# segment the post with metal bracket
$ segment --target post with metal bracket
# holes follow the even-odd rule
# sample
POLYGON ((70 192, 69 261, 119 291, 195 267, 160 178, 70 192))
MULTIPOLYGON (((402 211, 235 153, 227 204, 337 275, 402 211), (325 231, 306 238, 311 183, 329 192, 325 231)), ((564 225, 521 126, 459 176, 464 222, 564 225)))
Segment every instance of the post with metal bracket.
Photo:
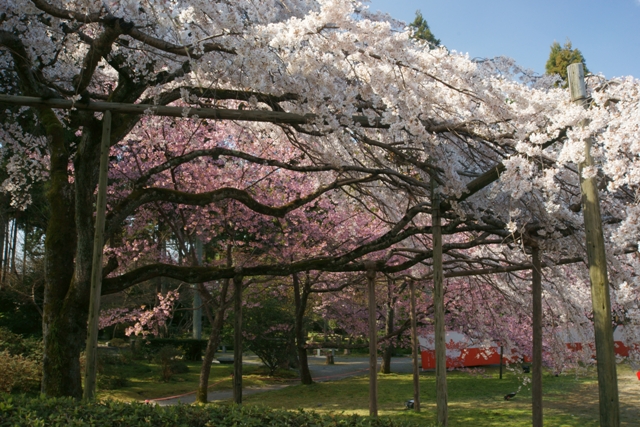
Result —
MULTIPOLYGON (((594 165, 594 161, 591 155, 592 137, 585 138, 585 161, 579 165, 580 181, 585 227, 587 253, 591 290, 594 324, 599 394, 600 425, 608 427, 618 427, 620 423, 619 401, 610 299, 605 248, 596 176, 583 177, 583 173, 586 168, 594 165)), ((588 107, 588 101, 586 87, 584 79, 584 69, 581 63, 568 65, 567 71, 572 102, 588 107)), ((583 122, 580 126, 584 126, 588 123, 583 122)))

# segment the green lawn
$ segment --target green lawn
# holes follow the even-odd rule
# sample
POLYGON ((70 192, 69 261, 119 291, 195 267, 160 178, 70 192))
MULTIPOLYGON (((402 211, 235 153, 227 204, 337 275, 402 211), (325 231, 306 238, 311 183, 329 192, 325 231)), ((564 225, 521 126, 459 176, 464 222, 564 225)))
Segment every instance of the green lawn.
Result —
MULTIPOLYGON (((509 371, 499 380, 497 367, 475 373, 456 371, 448 372, 448 395, 450 427, 531 426, 531 397, 530 384, 522 385, 523 379, 531 377, 525 374, 519 378, 509 371), (512 401, 504 401, 504 394, 520 390, 512 401)), ((368 415, 368 376, 359 376, 343 380, 320 383, 307 386, 297 384, 280 390, 246 396, 243 400, 246 405, 259 404, 275 408, 312 410, 324 413, 338 413, 368 415)), ((598 427, 598 395, 595 369, 585 373, 556 376, 546 373, 543 380, 545 425, 560 427, 567 426, 598 427)), ((197 387, 200 363, 188 362, 189 372, 177 375, 168 382, 160 381, 159 366, 148 362, 134 361, 124 365, 108 365, 103 368, 104 375, 118 375, 127 379, 127 386, 114 390, 98 390, 98 397, 129 401, 137 401, 177 395, 194 391, 197 387)), ((378 403, 380 416, 404 421, 411 425, 435 426, 435 376, 433 372, 421 373, 421 391, 422 413, 405 410, 404 403, 413 397, 412 379, 410 374, 379 374, 378 403)), ((637 426, 640 418, 640 383, 627 365, 618 365, 622 426, 637 426)), ((210 382, 215 390, 227 390, 231 388, 232 365, 212 365, 210 382)), ((265 379, 265 370, 257 366, 245 365, 243 383, 246 387, 267 385, 275 380, 265 379)), ((288 377, 296 376, 290 371, 288 377)))
MULTIPOLYGON (((486 370, 484 375, 473 375, 469 373, 456 371, 448 373, 448 395, 450 426, 474 427, 497 426, 531 426, 531 390, 525 385, 512 401, 504 401, 504 394, 518 390, 520 382, 514 374, 506 373, 500 381, 497 369, 491 368, 486 370)), ((317 383, 310 386, 298 385, 263 394, 248 396, 244 400, 247 404, 258 403, 276 408, 313 410, 321 412, 368 414, 368 377, 363 376, 340 381, 317 383)), ((594 372, 587 375, 563 375, 558 377, 548 374, 544 376, 544 419, 546 425, 560 427, 565 426, 598 427, 597 381, 594 372)), ((435 395, 435 376, 433 372, 421 374, 421 391, 422 413, 417 413, 404 409, 404 402, 413 397, 412 375, 402 374, 379 375, 378 398, 379 414, 419 425, 435 425, 436 418, 435 395)), ((623 426, 638 426, 640 399, 633 402, 621 402, 623 426)), ((630 372, 629 367, 621 366, 619 371, 630 372)))

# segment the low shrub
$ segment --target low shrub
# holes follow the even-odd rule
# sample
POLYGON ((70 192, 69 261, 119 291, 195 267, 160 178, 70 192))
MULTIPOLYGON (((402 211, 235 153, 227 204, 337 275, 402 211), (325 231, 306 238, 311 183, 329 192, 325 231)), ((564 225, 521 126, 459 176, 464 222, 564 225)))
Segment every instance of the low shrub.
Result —
POLYGON ((103 374, 99 374, 97 378, 97 388, 100 390, 114 390, 126 387, 129 385, 127 378, 121 374, 109 375, 103 374))
POLYGON ((28 393, 30 394, 39 392, 41 377, 41 367, 39 362, 33 359, 19 354, 15 355, 6 350, 0 351, 0 391, 8 393, 28 393))
POLYGON ((183 356, 182 352, 172 346, 165 346, 157 352, 154 358, 154 362, 160 365, 161 373, 161 377, 163 381, 168 381, 176 374, 188 372, 188 367, 182 360, 178 359, 183 356))
POLYGON ((163 407, 138 403, 126 403, 113 401, 81 402, 68 398, 29 398, 22 396, 11 396, 0 394, 0 427, 75 426, 114 427, 163 426, 218 427, 245 426, 321 427, 335 426, 354 427, 399 427, 407 425, 387 418, 372 419, 360 416, 322 415, 314 412, 300 411, 292 412, 264 407, 245 405, 241 406, 227 405, 187 406, 183 405, 163 407))

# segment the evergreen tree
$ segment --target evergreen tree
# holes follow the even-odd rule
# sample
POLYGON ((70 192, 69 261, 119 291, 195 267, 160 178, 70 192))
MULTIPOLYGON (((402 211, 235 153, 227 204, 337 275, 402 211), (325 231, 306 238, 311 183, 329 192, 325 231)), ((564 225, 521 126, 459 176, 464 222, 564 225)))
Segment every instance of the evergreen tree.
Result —
POLYGON ((414 39, 427 41, 431 47, 435 47, 440 46, 440 40, 436 38, 431 31, 426 20, 423 17, 420 10, 417 10, 415 19, 409 26, 413 32, 412 36, 414 39))
POLYGON ((584 66, 584 70, 585 74, 589 72, 586 66, 585 59, 580 50, 572 48, 571 40, 567 40, 562 47, 556 40, 551 46, 550 54, 545 66, 546 74, 551 75, 558 74, 563 80, 562 87, 567 87, 567 68, 570 64, 581 62, 584 66))

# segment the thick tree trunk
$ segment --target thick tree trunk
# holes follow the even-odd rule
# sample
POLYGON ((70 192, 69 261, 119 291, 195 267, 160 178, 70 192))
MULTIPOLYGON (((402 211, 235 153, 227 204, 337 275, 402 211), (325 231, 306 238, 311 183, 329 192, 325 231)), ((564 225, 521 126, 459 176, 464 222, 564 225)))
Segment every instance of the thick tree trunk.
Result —
MULTIPOLYGON (((44 110, 40 110, 40 118, 47 130, 51 160, 50 183, 47 195, 50 211, 45 242, 45 283, 43 317, 44 353, 42 372, 42 392, 48 396, 72 396, 76 398, 82 397, 82 379, 80 373, 80 353, 84 347, 87 329, 87 314, 89 299, 88 287, 91 262, 92 228, 89 237, 87 269, 74 277, 74 260, 76 256, 76 217, 73 189, 67 177, 69 157, 65 147, 64 129, 52 110, 44 110), (79 280, 85 287, 85 292, 78 292, 79 280)), ((86 255, 78 248, 78 258, 84 259, 86 255)))
POLYGON ((297 273, 292 276, 294 290, 295 312, 295 339, 300 371, 301 383, 306 385, 314 383, 310 371, 308 361, 306 345, 306 334, 304 328, 304 319, 309 293, 309 287, 308 283, 303 284, 303 290, 300 289, 300 283, 297 273))

